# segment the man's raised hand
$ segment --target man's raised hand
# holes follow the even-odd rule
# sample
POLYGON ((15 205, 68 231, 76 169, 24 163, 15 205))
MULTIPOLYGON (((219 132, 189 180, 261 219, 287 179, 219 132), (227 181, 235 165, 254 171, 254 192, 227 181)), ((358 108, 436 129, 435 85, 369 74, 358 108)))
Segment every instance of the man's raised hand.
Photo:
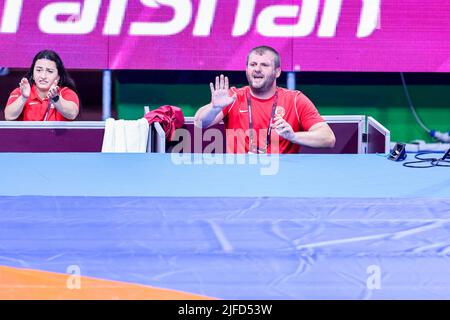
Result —
POLYGON ((229 97, 229 82, 228 77, 221 75, 216 77, 215 82, 215 86, 211 81, 210 85, 211 93, 211 103, 213 108, 219 108, 221 109, 233 103, 236 99, 236 95, 229 97))

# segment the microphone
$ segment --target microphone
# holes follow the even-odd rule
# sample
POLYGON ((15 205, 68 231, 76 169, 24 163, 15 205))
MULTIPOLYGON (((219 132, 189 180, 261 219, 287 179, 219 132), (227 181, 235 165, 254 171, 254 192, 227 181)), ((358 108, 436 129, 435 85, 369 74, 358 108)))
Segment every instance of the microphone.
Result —
POLYGON ((450 133, 448 132, 443 133, 439 131, 431 130, 430 133, 431 136, 442 142, 450 142, 450 133))

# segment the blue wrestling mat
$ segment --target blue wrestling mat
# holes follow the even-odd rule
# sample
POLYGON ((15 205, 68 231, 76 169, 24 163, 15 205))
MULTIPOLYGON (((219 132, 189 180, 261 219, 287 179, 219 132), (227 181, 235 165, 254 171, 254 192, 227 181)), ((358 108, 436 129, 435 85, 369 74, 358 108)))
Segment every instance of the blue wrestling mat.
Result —
POLYGON ((78 265, 83 276, 176 290, 222 299, 449 299, 450 293, 450 168, 411 169, 376 155, 288 155, 256 158, 218 155, 216 159, 203 155, 139 154, 0 154, 3 175, 0 192, 0 266, 65 273, 68 266, 78 265))

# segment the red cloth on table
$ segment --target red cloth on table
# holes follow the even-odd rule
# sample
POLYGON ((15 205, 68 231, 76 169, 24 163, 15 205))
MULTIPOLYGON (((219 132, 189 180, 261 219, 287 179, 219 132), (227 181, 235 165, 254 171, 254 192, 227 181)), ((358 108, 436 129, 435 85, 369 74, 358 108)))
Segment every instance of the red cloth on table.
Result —
POLYGON ((144 119, 145 117, 151 126, 155 122, 159 122, 166 134, 166 139, 171 140, 174 134, 176 129, 182 127, 184 123, 184 116, 181 108, 175 106, 165 105, 160 107, 145 114, 144 119))

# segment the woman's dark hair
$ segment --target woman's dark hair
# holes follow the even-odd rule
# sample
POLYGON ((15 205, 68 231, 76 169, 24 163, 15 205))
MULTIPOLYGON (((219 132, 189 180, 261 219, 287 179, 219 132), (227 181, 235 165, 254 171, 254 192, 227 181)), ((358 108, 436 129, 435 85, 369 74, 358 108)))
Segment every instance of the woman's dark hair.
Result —
POLYGON ((33 60, 30 70, 27 72, 26 77, 32 86, 35 82, 33 78, 33 71, 37 60, 42 59, 46 59, 55 62, 58 72, 60 79, 57 86, 63 87, 67 87, 71 89, 76 92, 76 88, 74 80, 70 76, 66 70, 62 61, 58 54, 54 51, 50 50, 43 50, 36 54, 33 60))

